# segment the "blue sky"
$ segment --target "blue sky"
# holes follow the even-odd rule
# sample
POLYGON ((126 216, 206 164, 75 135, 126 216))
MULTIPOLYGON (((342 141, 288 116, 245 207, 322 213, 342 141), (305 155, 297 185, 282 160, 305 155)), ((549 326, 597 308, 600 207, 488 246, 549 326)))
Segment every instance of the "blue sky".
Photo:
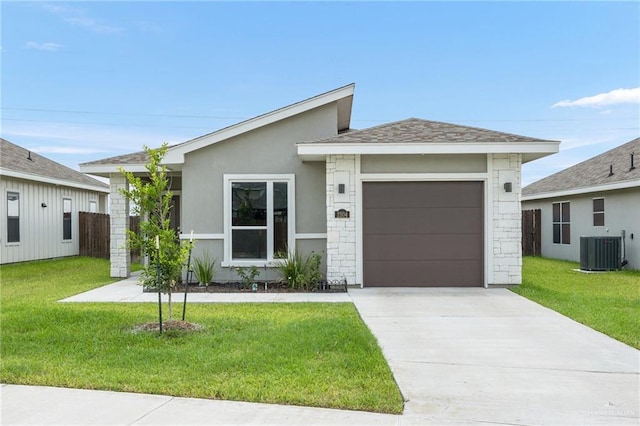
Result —
POLYGON ((352 128, 363 128, 411 117, 449 122, 561 141, 561 153, 524 165, 523 180, 526 184, 640 136, 640 3, 539 2, 535 3, 345 2, 309 3, 219 2, 1 2, 1 92, 2 137, 76 169, 79 163, 140 150, 143 144, 158 146, 163 142, 178 143, 355 81, 352 128))

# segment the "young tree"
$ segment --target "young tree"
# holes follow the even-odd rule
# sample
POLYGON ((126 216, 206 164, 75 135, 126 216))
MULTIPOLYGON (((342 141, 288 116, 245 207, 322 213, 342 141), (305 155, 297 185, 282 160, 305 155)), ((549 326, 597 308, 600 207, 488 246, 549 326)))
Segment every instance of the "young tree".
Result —
POLYGON ((148 174, 144 179, 120 168, 129 183, 129 190, 121 190, 122 194, 129 199, 133 206, 133 213, 140 216, 140 229, 138 234, 128 231, 128 243, 131 248, 140 250, 142 256, 147 256, 149 261, 143 269, 141 277, 143 285, 157 290, 168 295, 168 317, 172 321, 172 291, 181 276, 183 266, 188 256, 188 245, 181 245, 179 237, 170 225, 170 214, 172 194, 170 190, 166 166, 161 164, 167 150, 166 142, 160 148, 154 149, 143 146, 149 157, 149 161, 145 166, 148 174))

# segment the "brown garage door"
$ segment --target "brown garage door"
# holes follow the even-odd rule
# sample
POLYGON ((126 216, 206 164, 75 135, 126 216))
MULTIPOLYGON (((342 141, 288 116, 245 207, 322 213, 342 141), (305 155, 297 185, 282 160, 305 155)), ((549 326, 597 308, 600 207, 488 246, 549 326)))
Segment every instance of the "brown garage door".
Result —
POLYGON ((396 286, 400 287, 483 286, 483 182, 364 182, 363 187, 363 233, 364 283, 365 287, 396 286))

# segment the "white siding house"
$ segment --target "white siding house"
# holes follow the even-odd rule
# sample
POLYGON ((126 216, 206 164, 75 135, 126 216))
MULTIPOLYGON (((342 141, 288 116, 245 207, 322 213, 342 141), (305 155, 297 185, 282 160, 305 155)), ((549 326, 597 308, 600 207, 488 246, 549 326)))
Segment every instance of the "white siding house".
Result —
POLYGON ((580 261, 580 237, 623 237, 623 254, 627 261, 626 267, 630 269, 640 269, 640 137, 620 146, 533 183, 523 188, 522 203, 523 210, 541 209, 541 256, 576 261, 580 261))
POLYGON ((0 263, 2 264, 75 255, 79 255, 78 216, 79 211, 94 212, 106 212, 109 189, 106 184, 25 149, 0 138, 0 198, 0 263))

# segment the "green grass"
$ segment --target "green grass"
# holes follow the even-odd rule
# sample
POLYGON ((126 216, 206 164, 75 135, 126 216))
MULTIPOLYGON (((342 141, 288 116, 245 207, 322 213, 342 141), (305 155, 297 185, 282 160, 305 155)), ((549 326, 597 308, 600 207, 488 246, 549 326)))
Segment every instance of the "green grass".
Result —
POLYGON ((640 349, 640 271, 629 270, 587 274, 573 270, 579 268, 579 263, 535 257, 524 257, 523 262, 523 284, 512 290, 523 296, 629 345, 640 349))
MULTIPOLYGON (((180 396, 326 407, 401 414, 403 407, 402 398, 375 339, 362 321, 352 304, 306 303, 290 304, 190 304, 187 309, 187 320, 203 325, 206 330, 197 332, 143 333, 130 332, 134 325, 156 320, 157 304, 81 303, 58 303, 57 300, 112 282, 107 261, 85 258, 65 259, 2 266, 0 303, 1 335, 0 382, 6 383, 54 386, 161 394, 180 396)), ((181 304, 173 308, 181 313, 181 304)))

